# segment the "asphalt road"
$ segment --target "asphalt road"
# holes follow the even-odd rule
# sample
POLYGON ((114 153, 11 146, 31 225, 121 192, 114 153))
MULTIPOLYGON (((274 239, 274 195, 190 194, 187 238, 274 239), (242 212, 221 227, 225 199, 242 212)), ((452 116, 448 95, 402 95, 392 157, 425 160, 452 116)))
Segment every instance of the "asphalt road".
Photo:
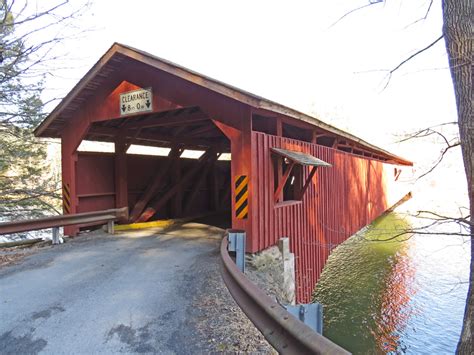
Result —
POLYGON ((0 354, 71 353, 90 354, 101 353, 165 353, 184 354, 193 353, 200 340, 195 330, 196 321, 192 302, 194 294, 204 285, 209 264, 219 263, 218 247, 221 237, 221 231, 214 227, 195 224, 190 224, 164 235, 153 235, 149 232, 137 232, 114 236, 99 234, 78 238, 62 245, 39 251, 17 264, 0 269, 0 354))

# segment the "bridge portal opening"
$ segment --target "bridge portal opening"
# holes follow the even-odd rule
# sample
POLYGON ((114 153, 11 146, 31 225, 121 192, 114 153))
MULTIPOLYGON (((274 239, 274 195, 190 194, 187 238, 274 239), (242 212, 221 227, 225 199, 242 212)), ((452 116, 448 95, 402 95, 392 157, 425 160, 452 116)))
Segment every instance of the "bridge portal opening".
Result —
POLYGON ((229 140, 198 106, 193 106, 156 113, 137 115, 92 123, 85 138, 87 142, 101 142, 95 144, 100 149, 90 149, 94 144, 80 144, 90 148, 78 150, 76 186, 79 212, 129 206, 129 220, 121 222, 132 223, 166 219, 195 218, 208 221, 216 225, 228 228, 231 224, 231 149, 229 140))

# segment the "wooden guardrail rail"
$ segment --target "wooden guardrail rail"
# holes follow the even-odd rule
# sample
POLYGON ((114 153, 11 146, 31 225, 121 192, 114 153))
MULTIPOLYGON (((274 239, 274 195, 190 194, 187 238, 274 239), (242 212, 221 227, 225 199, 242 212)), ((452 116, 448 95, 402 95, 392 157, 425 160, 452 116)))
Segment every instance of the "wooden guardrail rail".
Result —
POLYGON ((248 279, 238 268, 228 253, 228 241, 226 236, 222 240, 220 252, 223 264, 222 271, 222 276, 228 289, 237 303, 243 311, 264 336, 271 345, 281 354, 351 354, 328 339, 312 330, 312 329, 289 313, 280 305, 273 300, 248 279))
POLYGON ((104 210, 83 213, 64 215, 53 216, 35 219, 17 221, 0 223, 0 235, 17 233, 44 229, 53 228, 53 244, 55 244, 55 233, 57 235, 57 229, 64 226, 86 224, 98 222, 105 222, 109 223, 109 232, 113 232, 113 221, 120 219, 127 220, 128 218, 128 207, 104 210))

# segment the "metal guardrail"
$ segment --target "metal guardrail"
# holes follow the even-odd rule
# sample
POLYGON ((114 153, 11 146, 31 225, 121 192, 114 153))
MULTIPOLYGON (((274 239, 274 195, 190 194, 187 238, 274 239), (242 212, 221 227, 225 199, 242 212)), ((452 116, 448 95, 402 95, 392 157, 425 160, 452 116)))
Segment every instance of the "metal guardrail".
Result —
POLYGON ((114 221, 118 219, 128 219, 128 207, 114 209, 66 215, 61 215, 35 219, 0 223, 0 235, 24 232, 52 228, 56 228, 71 225, 87 224, 97 222, 105 222, 114 221))
POLYGON ((315 332, 308 326, 301 322, 268 296, 254 284, 241 272, 228 254, 228 239, 224 237, 221 244, 221 248, 220 252, 223 263, 222 272, 222 276, 228 289, 237 303, 243 311, 269 342, 280 354, 351 354, 323 336, 315 332))

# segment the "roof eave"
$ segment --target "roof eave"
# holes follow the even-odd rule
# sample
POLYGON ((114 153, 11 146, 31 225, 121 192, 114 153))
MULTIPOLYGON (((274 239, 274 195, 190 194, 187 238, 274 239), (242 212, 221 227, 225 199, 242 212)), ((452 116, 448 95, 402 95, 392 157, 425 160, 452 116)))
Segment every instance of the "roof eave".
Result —
POLYGON ((45 137, 44 133, 52 121, 58 117, 62 112, 98 72, 112 57, 118 53, 174 75, 186 80, 207 88, 211 90, 257 109, 263 109, 299 120, 320 128, 334 134, 345 138, 384 155, 403 165, 413 165, 413 163, 384 150, 361 139, 349 133, 328 124, 316 118, 272 101, 245 91, 188 69, 143 51, 118 43, 114 43, 109 49, 74 87, 66 96, 40 124, 34 131, 35 136, 40 137, 45 137))
POLYGON ((84 76, 73 88, 61 101, 43 121, 35 128, 33 132, 36 137, 43 137, 44 132, 48 127, 54 119, 58 117, 66 106, 71 103, 71 102, 89 82, 102 67, 118 52, 121 45, 115 42, 109 49, 94 65, 84 76))

